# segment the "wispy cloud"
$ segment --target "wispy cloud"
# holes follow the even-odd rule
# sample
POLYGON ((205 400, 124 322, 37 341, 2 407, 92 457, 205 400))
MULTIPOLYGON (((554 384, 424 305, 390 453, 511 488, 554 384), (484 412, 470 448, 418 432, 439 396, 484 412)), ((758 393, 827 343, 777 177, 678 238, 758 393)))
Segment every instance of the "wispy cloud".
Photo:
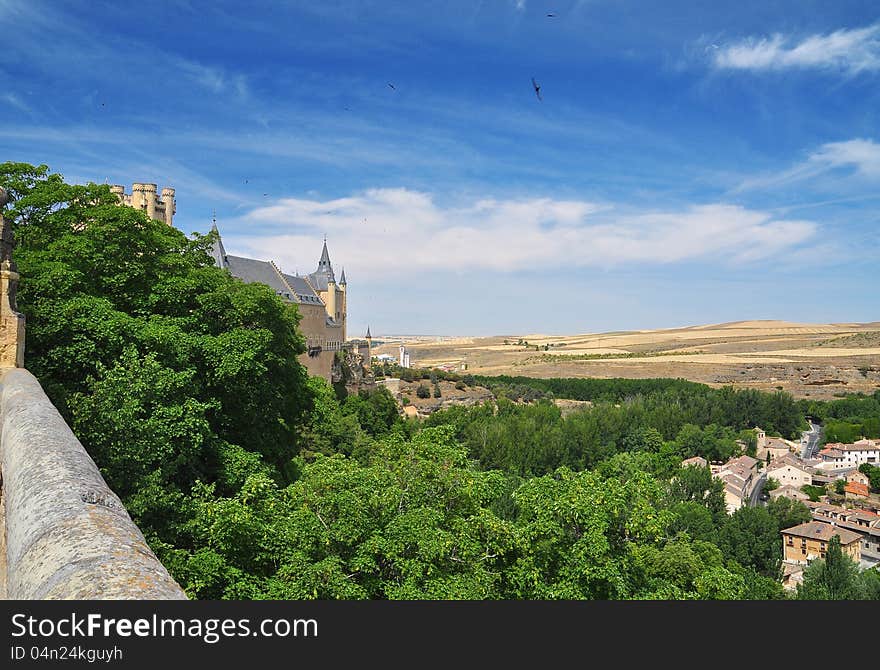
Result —
POLYGON ((374 189, 350 197, 326 201, 289 198, 254 210, 237 221, 227 222, 226 227, 239 230, 239 236, 228 236, 227 248, 280 262, 284 268, 303 270, 302 249, 310 248, 317 237, 327 233, 336 254, 346 259, 349 272, 391 277, 418 271, 532 271, 542 267, 553 273, 588 267, 607 268, 630 264, 667 264, 693 261, 750 262, 798 247, 815 236, 817 225, 811 221, 778 219, 766 212, 724 204, 692 206, 681 211, 622 214, 605 204, 573 200, 534 199, 512 200, 483 199, 460 206, 439 206, 430 194, 403 189, 374 189))
POLYGON ((30 107, 15 94, 10 92, 0 95, 0 100, 13 107, 21 111, 29 113, 32 111, 30 107))
POLYGON ((738 43, 722 46, 712 52, 714 65, 719 68, 750 70, 779 70, 793 68, 835 69, 851 74, 880 69, 880 23, 863 28, 838 30, 826 35, 816 34, 797 41, 791 36, 777 33, 769 37, 746 39, 738 43))
POLYGON ((207 66, 198 62, 180 57, 171 57, 176 69, 191 80, 214 93, 233 92, 241 98, 247 97, 248 92, 248 86, 246 78, 240 74, 230 74, 218 67, 207 66))
POLYGON ((525 10, 526 6, 526 0, 515 0, 515 6, 516 10, 521 11, 525 10))
POLYGON ((749 178, 741 183, 735 190, 735 192, 757 189, 773 188, 818 177, 834 170, 849 170, 855 175, 863 179, 872 180, 880 178, 880 145, 872 140, 858 138, 845 141, 826 143, 809 155, 806 160, 776 174, 749 178))

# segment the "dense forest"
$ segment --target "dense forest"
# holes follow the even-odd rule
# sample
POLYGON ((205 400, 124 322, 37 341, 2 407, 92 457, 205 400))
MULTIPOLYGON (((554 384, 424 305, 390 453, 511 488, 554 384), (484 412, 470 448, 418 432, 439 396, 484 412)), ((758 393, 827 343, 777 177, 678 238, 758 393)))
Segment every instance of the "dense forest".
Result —
MULTIPOLYGON (((282 302, 267 286, 242 283, 214 266, 208 252, 212 237, 182 233, 118 203, 106 185, 70 185, 43 165, 0 164, 0 181, 13 198, 7 213, 17 240, 15 256, 22 278, 17 302, 27 318, 26 362, 125 504, 155 552, 193 599, 780 599, 781 529, 809 520, 807 508, 786 498, 727 514, 720 482, 704 467, 679 467, 682 459, 697 455, 716 461, 754 448, 754 425, 791 438, 804 424, 804 413, 867 427, 878 415, 878 395, 807 406, 784 394, 711 388, 679 380, 583 380, 461 379, 495 388, 498 402, 438 412, 422 423, 401 419, 395 399, 384 389, 341 397, 324 379, 308 377, 295 356, 305 350, 296 306, 282 302), (563 418, 550 396, 590 400, 593 405, 563 418)), ((880 598, 880 578, 831 552, 809 568, 800 598, 880 598)))

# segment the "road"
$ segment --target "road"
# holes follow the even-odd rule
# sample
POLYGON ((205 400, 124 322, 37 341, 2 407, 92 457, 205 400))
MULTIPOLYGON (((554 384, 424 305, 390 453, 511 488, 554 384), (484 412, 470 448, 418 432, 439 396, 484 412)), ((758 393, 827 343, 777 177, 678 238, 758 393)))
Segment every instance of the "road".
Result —
POLYGON ((818 451, 819 442, 822 434, 822 427, 810 421, 810 430, 802 432, 802 438, 803 450, 801 456, 805 460, 815 457, 818 451))
POLYGON ((759 504, 761 492, 766 481, 766 471, 762 471, 754 485, 749 498, 749 506, 755 507, 759 504))

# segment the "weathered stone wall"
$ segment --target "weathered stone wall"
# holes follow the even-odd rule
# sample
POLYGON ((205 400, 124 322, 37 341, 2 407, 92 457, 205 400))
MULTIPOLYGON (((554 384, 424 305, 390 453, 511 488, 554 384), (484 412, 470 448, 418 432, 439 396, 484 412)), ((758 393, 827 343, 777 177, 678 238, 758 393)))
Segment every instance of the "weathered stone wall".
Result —
POLYGON ((145 599, 186 599, 186 595, 153 553, 117 497, 105 482, 97 467, 45 394, 37 380, 26 369, 10 368, 0 373, 0 472, 2 476, 2 501, 5 508, 6 597, 13 599, 145 599))
POLYGON ((335 352, 324 350, 315 356, 311 356, 307 353, 298 356, 299 362, 306 367, 310 376, 315 376, 322 377, 329 381, 331 381, 335 352))

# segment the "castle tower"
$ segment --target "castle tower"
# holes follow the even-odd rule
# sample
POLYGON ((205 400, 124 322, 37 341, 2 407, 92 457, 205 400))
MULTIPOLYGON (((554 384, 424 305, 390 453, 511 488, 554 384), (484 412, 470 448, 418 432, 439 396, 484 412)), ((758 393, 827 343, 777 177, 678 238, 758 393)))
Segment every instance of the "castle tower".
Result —
POLYGON ((347 283, 345 275, 344 266, 343 268, 339 285, 341 292, 341 314, 342 336, 342 340, 346 342, 347 328, 347 283))
POLYGON ((145 209, 147 216, 151 219, 156 219, 157 191, 157 184, 142 184, 144 197, 145 209))
POLYGON ((367 344, 367 356, 366 358, 368 366, 371 362, 372 358, 371 350, 372 346, 372 337, 370 331, 369 324, 366 331, 365 337, 367 344))
POLYGON ((168 187, 164 187, 161 192, 162 201, 164 209, 164 222, 171 228, 173 224, 173 216, 176 212, 175 189, 168 187))
POLYGON ((119 199, 121 203, 125 203, 125 199, 124 186, 120 185, 111 185, 110 188, 111 192, 116 195, 119 199))
POLYGON ((336 319, 337 295, 337 287, 334 278, 331 276, 328 280, 326 311, 335 322, 336 319))
POLYGON ((132 188, 132 193, 128 204, 135 209, 146 210, 145 189, 145 184, 141 183, 133 183, 132 188))

